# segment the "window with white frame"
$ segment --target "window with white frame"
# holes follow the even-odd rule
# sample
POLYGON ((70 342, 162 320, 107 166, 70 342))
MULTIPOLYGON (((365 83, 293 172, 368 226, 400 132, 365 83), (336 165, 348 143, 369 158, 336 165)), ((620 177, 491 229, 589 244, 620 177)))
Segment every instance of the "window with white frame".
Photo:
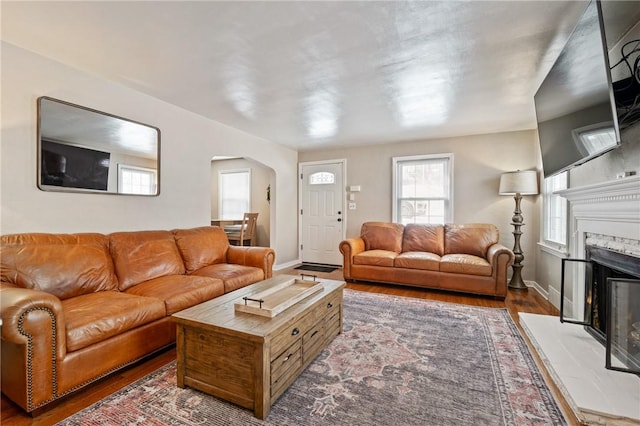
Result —
POLYGON ((131 194, 152 195, 156 194, 157 182, 157 170, 153 169, 127 165, 122 164, 118 164, 118 193, 127 194, 131 194))
POLYGON ((218 206, 220 219, 241 219, 245 212, 251 211, 250 204, 251 169, 237 169, 235 170, 225 170, 219 171, 218 178, 218 187, 219 201, 218 206))
POLYGON ((568 172, 564 172, 554 176, 544 179, 543 210, 544 208, 543 219, 543 225, 544 241, 562 248, 566 247, 567 243, 567 231, 568 219, 567 220, 568 200, 553 192, 568 188, 568 172))
POLYGON ((442 224, 453 221, 453 154, 440 154, 436 155, 401 157, 393 157, 393 200, 392 213, 394 222, 405 224, 413 223, 436 224, 442 224))

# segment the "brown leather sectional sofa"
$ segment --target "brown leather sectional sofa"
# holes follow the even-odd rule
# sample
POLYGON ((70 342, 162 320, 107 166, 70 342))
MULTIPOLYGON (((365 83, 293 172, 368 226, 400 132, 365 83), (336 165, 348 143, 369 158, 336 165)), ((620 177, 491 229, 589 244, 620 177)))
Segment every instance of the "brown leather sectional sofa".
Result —
POLYGON ((176 327, 170 317, 173 313, 250 284, 271 277, 275 253, 271 248, 230 246, 223 230, 216 226, 168 231, 119 232, 111 234, 23 234, 5 235, 0 238, 0 260, 1 266, 0 305, 2 321, 1 360, 1 391, 25 410, 30 412, 175 342, 176 327))
POLYGON ((358 280, 400 284, 494 296, 500 298, 506 297, 507 289, 507 270, 514 260, 514 253, 499 243, 499 231, 493 224, 454 224, 440 225, 402 224, 382 222, 368 222, 361 225, 361 236, 340 242, 340 250, 344 258, 343 268, 345 281, 358 280))

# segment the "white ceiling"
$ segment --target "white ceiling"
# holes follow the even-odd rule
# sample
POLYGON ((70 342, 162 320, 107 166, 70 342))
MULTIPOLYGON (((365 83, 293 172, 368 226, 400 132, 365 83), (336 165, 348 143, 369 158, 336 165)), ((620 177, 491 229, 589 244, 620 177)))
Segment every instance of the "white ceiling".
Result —
MULTIPOLYGON (((150 1, 134 2, 20 2, 2 1, 2 40, 92 73, 97 74, 201 115, 300 151, 330 147, 382 143, 536 128, 533 95, 587 4, 583 1, 479 1, 283 2, 209 1, 187 2, 150 1)), ((638 16, 640 3, 605 2, 602 9, 616 9, 609 18, 618 30, 629 26, 625 19, 638 16)))

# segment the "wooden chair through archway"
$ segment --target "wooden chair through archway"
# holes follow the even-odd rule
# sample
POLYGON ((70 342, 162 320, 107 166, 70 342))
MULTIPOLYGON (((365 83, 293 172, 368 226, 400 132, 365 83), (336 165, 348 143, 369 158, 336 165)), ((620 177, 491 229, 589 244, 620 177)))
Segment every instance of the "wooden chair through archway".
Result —
POLYGON ((254 246, 257 226, 257 221, 258 213, 244 213, 242 224, 238 225, 226 226, 224 228, 230 243, 233 245, 246 246, 244 245, 254 246))

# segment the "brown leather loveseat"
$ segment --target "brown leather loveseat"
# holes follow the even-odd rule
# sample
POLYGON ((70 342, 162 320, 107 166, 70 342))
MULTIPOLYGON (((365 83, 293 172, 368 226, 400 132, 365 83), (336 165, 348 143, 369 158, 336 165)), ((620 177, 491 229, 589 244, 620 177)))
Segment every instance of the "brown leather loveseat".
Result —
POLYGON ((271 248, 230 246, 224 231, 216 226, 168 231, 119 232, 111 234, 40 234, 34 233, 7 235, 0 237, 1 286, 0 291, 0 305, 2 321, 1 372, 2 392, 26 411, 30 412, 173 343, 175 339, 176 327, 170 317, 173 313, 250 284, 271 277, 275 254, 271 248))
POLYGON ((359 280, 400 284, 495 296, 501 298, 506 297, 507 287, 507 272, 514 259, 514 255, 512 251, 498 243, 499 237, 498 229, 493 224, 457 224, 435 225, 411 224, 406 225, 384 222, 367 222, 362 225, 360 237, 345 240, 340 243, 340 250, 344 258, 343 268, 345 281, 359 280))

